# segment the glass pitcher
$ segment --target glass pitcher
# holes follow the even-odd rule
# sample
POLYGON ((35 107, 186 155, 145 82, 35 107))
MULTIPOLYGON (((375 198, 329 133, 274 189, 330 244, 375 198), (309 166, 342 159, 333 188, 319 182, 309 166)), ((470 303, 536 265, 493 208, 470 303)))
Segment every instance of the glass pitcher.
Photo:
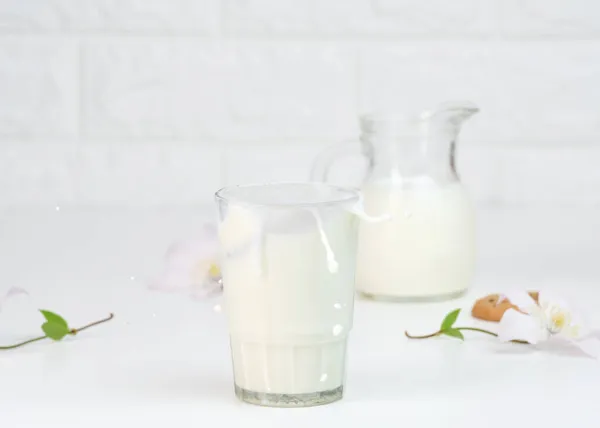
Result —
POLYGON ((475 254, 475 232, 474 209, 468 194, 459 179, 455 163, 456 140, 463 122, 480 110, 470 102, 444 103, 435 110, 425 111, 417 115, 387 115, 369 114, 360 117, 360 145, 343 142, 326 149, 315 160, 311 173, 312 181, 327 181, 331 167, 338 158, 360 152, 368 161, 367 172, 361 187, 365 214, 383 221, 360 221, 357 261, 356 288, 361 294, 375 299, 405 301, 419 301, 442 300, 460 296, 468 289, 474 276, 475 254))

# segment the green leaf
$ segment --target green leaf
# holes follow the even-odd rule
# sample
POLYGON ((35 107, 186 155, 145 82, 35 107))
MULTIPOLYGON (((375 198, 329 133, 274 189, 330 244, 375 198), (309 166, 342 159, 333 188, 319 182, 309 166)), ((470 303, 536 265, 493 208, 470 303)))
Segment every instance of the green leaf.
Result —
POLYGON ((57 341, 60 340, 70 333, 70 329, 66 320, 57 314, 50 311, 44 310, 40 310, 46 321, 41 327, 44 333, 50 338, 57 341))
POLYGON ((443 330, 451 329, 458 317, 461 310, 462 309, 457 309, 453 311, 452 311, 446 315, 446 316, 442 322, 440 330, 445 331, 443 330))
POLYGON ((49 324, 55 324, 64 326, 69 331, 67 321, 57 314, 50 311, 44 310, 40 310, 40 311, 49 324))
POLYGON ((448 329, 441 332, 443 333, 443 334, 460 339, 460 340, 464 340, 464 336, 463 335, 459 330, 451 328, 448 329))
POLYGON ((41 327, 44 333, 50 338, 54 340, 58 341, 65 337, 70 332, 69 328, 65 325, 58 323, 48 321, 48 322, 44 323, 41 327))

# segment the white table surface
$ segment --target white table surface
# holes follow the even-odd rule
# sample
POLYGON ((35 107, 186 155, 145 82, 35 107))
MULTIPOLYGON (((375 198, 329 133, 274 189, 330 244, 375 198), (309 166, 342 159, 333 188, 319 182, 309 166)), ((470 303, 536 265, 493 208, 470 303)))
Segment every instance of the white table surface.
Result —
MULTIPOLYGON (((56 211, 53 207, 0 209, 0 293, 12 285, 27 288, 32 297, 13 299, 0 314, 0 341, 4 344, 36 334, 42 321, 35 308, 48 308, 61 314, 75 327, 115 312, 115 320, 58 343, 42 342, 14 351, 0 352, 0 427, 88 427, 153 426, 192 427, 219 426, 262 427, 268 426, 489 427, 541 426, 600 427, 600 363, 563 346, 539 350, 527 346, 497 343, 493 338, 470 333, 464 343, 448 338, 409 342, 403 335, 405 328, 417 333, 434 331, 447 311, 457 307, 469 308, 475 298, 490 292, 519 287, 550 289, 574 296, 600 327, 600 209, 539 208, 479 209, 480 252, 476 283, 470 293, 459 301, 432 304, 391 304, 358 300, 355 312, 355 325, 351 334, 345 399, 332 405, 305 409, 268 409, 240 403, 234 396, 224 317, 212 310, 219 300, 198 302, 181 295, 148 292, 145 281, 159 269, 168 244, 196 229, 213 213, 205 207, 165 208, 160 209, 78 208, 65 206, 56 211)), ((478 324, 465 313, 459 320, 459 324, 478 324)))

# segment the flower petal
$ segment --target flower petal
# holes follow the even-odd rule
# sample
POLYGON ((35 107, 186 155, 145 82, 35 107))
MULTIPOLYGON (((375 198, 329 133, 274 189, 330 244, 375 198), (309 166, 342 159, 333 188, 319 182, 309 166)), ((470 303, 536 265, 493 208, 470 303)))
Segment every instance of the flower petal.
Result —
POLYGON ((201 232, 197 237, 190 239, 173 243, 168 249, 166 255, 167 263, 182 264, 186 264, 191 263, 203 258, 213 258, 218 252, 218 239, 216 226, 209 224, 205 224, 201 232))
POLYGON ((207 278, 200 287, 194 287, 190 295, 194 299, 198 300, 210 298, 221 295, 223 290, 221 281, 217 279, 211 278, 207 278))
POLYGON ((538 319, 532 316, 520 312, 513 309, 509 309, 504 314, 499 324, 498 333, 498 337, 500 341, 507 342, 513 340, 520 340, 525 341, 531 344, 535 344, 547 338, 547 336, 541 327, 538 319))
POLYGON ((213 259, 217 257, 218 249, 218 244, 216 241, 202 240, 190 240, 172 244, 168 249, 166 255, 166 265, 176 266, 184 268, 192 268, 199 260, 208 259, 213 259))
POLYGON ((17 287, 11 287, 7 292, 5 295, 0 298, 0 310, 7 300, 18 295, 28 295, 27 291, 21 288, 17 287))
POLYGON ((565 310, 570 312, 574 312, 574 308, 562 297, 551 292, 545 291, 540 291, 538 299, 540 307, 545 308, 555 307, 559 307, 565 310))
POLYGON ((148 284, 148 288, 152 290, 167 291, 180 291, 193 288, 190 272, 185 270, 171 269, 166 269, 160 275, 155 278, 148 284))
POLYGON ((535 300, 531 297, 527 291, 521 290, 511 290, 507 292, 502 294, 498 300, 498 303, 500 303, 504 300, 508 299, 512 304, 516 306, 524 312, 528 312, 528 309, 537 304, 536 303, 535 300))
POLYGON ((6 294, 4 298, 7 299, 14 296, 19 295, 28 295, 28 293, 26 290, 19 287, 11 287, 6 294))
POLYGON ((153 279, 148 285, 148 289, 156 291, 175 292, 184 293, 195 299, 202 299, 220 294, 222 290, 222 283, 219 276, 214 276, 209 275, 209 263, 200 263, 199 267, 202 272, 196 272, 192 269, 180 269, 172 266, 163 270, 162 274, 153 279))
POLYGON ((174 243, 167 249, 165 264, 161 273, 151 280, 148 285, 148 289, 155 290, 177 292, 183 292, 195 298, 203 298, 218 294, 222 290, 220 276, 220 269, 217 263, 219 255, 219 246, 217 229, 215 225, 207 223, 203 227, 202 231, 198 237, 191 239, 174 243))
POLYGON ((569 342, 576 346, 582 351, 586 354, 594 358, 600 358, 600 340, 593 336, 589 336, 579 340, 573 340, 569 342))
POLYGON ((212 223, 205 223, 202 228, 202 236, 206 238, 206 239, 217 240, 218 238, 218 230, 216 225, 212 223))
POLYGON ((590 332, 589 324, 585 316, 580 312, 578 307, 570 304, 563 298, 554 294, 546 292, 540 292, 539 297, 540 307, 546 317, 549 323, 553 314, 559 311, 565 314, 565 325, 558 334, 568 339, 578 339, 588 335, 590 332))

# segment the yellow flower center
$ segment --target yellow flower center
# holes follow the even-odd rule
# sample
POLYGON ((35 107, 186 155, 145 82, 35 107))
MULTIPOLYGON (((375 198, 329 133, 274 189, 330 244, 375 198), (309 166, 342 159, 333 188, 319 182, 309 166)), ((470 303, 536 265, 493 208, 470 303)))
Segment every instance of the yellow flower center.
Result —
POLYGON ((209 267, 209 268, 208 272, 211 277, 217 277, 221 275, 221 273, 220 269, 218 265, 214 263, 211 263, 209 267))
POLYGON ((548 316, 549 329, 552 334, 555 334, 564 331, 566 332, 566 328, 570 326, 571 320, 570 313, 560 308, 555 307, 550 310, 548 316))
POLYGON ((190 277, 193 282, 197 284, 202 284, 208 278, 215 279, 221 277, 221 272, 219 266, 215 262, 208 260, 199 260, 193 267, 190 272, 190 277))
POLYGON ((565 326, 566 322, 566 317, 563 311, 552 315, 552 322, 555 329, 560 330, 565 326))

